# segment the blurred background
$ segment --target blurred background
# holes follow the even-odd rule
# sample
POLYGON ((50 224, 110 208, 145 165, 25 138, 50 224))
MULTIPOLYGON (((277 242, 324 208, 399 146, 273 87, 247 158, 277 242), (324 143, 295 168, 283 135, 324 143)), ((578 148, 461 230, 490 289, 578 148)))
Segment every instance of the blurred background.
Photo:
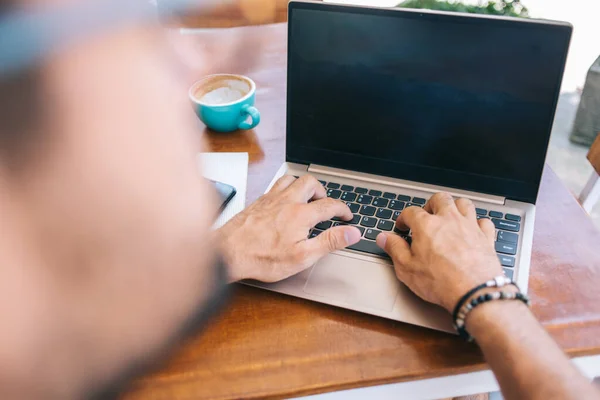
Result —
MULTIPOLYGON (((600 39, 600 21, 594 3, 587 0, 519 0, 494 1, 474 0, 451 1, 441 0, 406 0, 399 3, 398 0, 323 0, 327 2, 387 7, 403 7, 431 9, 512 16, 526 18, 537 18, 567 21, 573 25, 574 33, 552 134, 548 158, 548 163, 574 195, 578 198, 594 169, 586 157, 590 147, 600 129, 600 39), (581 109, 576 123, 576 116, 583 96, 585 106, 581 109)), ((192 28, 218 28, 283 22, 287 20, 287 0, 232 0, 228 3, 216 6, 213 12, 197 17, 187 17, 182 19, 183 25, 192 28)), ((600 202, 591 209, 590 214, 600 229, 600 202)))

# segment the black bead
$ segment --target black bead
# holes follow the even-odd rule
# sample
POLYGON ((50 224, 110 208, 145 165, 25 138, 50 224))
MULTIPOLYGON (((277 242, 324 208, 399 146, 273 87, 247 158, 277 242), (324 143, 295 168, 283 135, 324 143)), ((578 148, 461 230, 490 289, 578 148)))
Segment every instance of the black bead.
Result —
POLYGON ((480 295, 477 299, 479 304, 480 303, 481 303, 485 301, 485 297, 484 295, 480 295))
POLYGON ((472 307, 474 307, 478 305, 478 301, 477 298, 475 298, 471 300, 470 303, 472 307))
POLYGON ((523 301, 524 299, 524 297, 522 293, 518 292, 516 294, 516 299, 523 301))
POLYGON ((485 296, 485 300, 487 301, 491 301, 493 298, 493 297, 491 293, 487 293, 485 296))

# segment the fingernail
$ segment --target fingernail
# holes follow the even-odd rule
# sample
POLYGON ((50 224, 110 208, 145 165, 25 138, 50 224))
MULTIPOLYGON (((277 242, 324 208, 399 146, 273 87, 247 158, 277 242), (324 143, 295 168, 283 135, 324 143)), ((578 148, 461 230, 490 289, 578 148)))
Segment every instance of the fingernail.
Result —
POLYGON ((350 228, 345 230, 344 234, 346 242, 349 246, 356 243, 360 240, 361 236, 361 231, 356 228, 352 227, 350 228))
POLYGON ((387 235, 384 233, 380 233, 376 238, 376 243, 380 248, 384 249, 387 241, 387 235))

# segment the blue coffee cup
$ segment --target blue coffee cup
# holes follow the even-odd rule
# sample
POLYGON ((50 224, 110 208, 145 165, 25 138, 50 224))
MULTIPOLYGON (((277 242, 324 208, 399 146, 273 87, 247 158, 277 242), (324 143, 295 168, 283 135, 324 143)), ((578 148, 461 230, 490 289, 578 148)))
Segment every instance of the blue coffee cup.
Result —
POLYGON ((227 74, 217 74, 208 76, 194 83, 189 90, 189 96, 194 106, 195 112, 204 124, 211 129, 218 132, 231 132, 239 129, 246 130, 256 127, 260 121, 260 112, 254 107, 255 101, 256 84, 249 78, 241 75, 227 74))

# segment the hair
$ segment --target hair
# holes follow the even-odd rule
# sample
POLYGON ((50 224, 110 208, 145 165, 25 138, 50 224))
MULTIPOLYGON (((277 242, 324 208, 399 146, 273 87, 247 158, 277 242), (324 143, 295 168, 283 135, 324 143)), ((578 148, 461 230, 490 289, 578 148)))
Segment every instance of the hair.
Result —
MULTIPOLYGON (((27 158, 31 144, 35 142, 35 134, 38 129, 41 111, 40 66, 34 66, 14 73, 0 75, 0 165, 9 169, 19 169, 27 158)), ((19 0, 0 0, 0 16, 4 15, 19 0)))

